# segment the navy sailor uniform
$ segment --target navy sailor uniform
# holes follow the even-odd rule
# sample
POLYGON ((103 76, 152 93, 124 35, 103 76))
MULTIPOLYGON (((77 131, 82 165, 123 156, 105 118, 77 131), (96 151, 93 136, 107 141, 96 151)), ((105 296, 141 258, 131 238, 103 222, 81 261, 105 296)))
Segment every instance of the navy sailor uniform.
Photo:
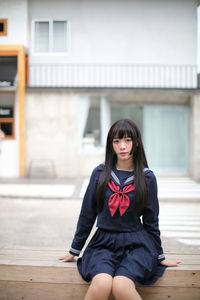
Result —
POLYGON ((77 263, 78 269, 83 279, 88 282, 96 275, 100 273, 107 273, 114 277, 118 275, 125 276, 131 279, 139 286, 146 286, 154 284, 159 277, 161 277, 166 268, 158 262, 165 259, 161 243, 158 221, 159 207, 157 195, 157 185, 156 178, 153 172, 148 169, 144 169, 148 193, 148 201, 143 211, 139 214, 133 213, 132 208, 134 200, 134 189, 129 189, 126 187, 134 183, 134 172, 125 171, 121 171, 114 168, 111 173, 111 181, 112 185, 108 185, 106 190, 104 203, 102 211, 97 214, 96 203, 96 188, 99 177, 104 165, 102 164, 93 170, 83 201, 81 210, 76 230, 70 250, 71 255, 79 256, 80 253, 86 241, 97 218, 97 230, 87 246, 82 257, 78 258, 77 263), (124 203, 120 204, 118 208, 113 210, 109 203, 114 193, 120 199, 124 198, 124 203), (127 195, 130 201, 127 207, 124 208, 124 204, 127 200, 127 195))

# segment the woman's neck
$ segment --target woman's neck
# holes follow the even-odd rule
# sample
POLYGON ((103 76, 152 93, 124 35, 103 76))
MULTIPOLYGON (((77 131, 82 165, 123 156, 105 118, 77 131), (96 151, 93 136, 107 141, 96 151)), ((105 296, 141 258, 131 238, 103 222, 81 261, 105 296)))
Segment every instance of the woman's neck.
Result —
POLYGON ((134 171, 134 167, 132 159, 131 161, 127 160, 128 161, 122 161, 118 160, 116 164, 116 169, 119 170, 130 171, 134 171))

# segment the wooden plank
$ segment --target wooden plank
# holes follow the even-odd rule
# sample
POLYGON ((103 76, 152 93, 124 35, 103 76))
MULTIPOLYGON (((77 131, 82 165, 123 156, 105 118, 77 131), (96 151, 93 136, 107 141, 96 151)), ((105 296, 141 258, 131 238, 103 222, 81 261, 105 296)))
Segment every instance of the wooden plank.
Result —
POLYGON ((174 287, 156 287, 152 286, 154 287, 138 287, 137 289, 143 300, 163 300, 167 299, 174 300, 199 300, 200 298, 200 289, 198 288, 188 288, 180 287, 182 288, 174 287))
POLYGON ((1 249, 0 252, 0 259, 4 259, 23 260, 30 260, 28 259, 35 260, 57 260, 58 257, 62 256, 67 252, 64 250, 42 250, 44 251, 38 250, 30 250, 12 249, 1 249))
MULTIPOLYGON (((16 300, 20 299, 33 300, 42 300, 46 299, 51 300, 70 300, 72 299, 81 300, 83 299, 89 285, 80 285, 82 286, 72 284, 40 283, 14 282, 0 282, 0 300, 16 300)), ((152 287, 137 287, 138 291, 142 297, 143 300, 163 300, 167 299, 178 300, 200 300, 200 288, 190 288, 152 287)), ((113 299, 111 296, 109 300, 113 299)))
MULTIPOLYGON (((5 259, 1 259, 0 257, 0 265, 7 265, 26 266, 30 266, 46 267, 44 266, 51 267, 69 268, 73 267, 76 268, 76 262, 66 262, 64 263, 57 259, 53 260, 30 260, 20 259, 22 260, 5 259)), ((200 265, 193 263, 195 264, 186 264, 182 263, 177 267, 171 267, 166 270, 198 270, 196 271, 200 270, 200 265)))
MULTIPOLYGON (((78 272, 77 268, 73 267, 62 268, 58 267, 25 266, 7 265, 0 265, 0 280, 4 281, 18 281, 37 282, 60 283, 68 283, 85 284, 78 272)), ((163 276, 155 283, 155 286, 166 286, 189 287, 200 287, 200 270, 184 270, 178 269, 168 268, 165 272, 163 276)))
POLYGON ((16 282, 0 282, 0 300, 13 300, 17 299, 36 300, 65 300, 70 299, 82 300, 88 288, 88 285, 79 286, 75 284, 60 284, 38 283, 16 282))
MULTIPOLYGON (((87 289, 88 285, 80 276, 76 267, 76 263, 63 263, 58 260, 58 257, 63 255, 64 250, 40 249, 0 249, 0 300, 13 300, 24 299, 28 300, 37 299, 37 300, 44 299, 52 300, 83 299, 87 289)), ((200 255, 195 253, 181 253, 183 254, 170 253, 165 256, 170 259, 179 258, 183 261, 179 268, 168 268, 163 275, 153 286, 147 287, 136 287, 141 295, 143 300, 162 300, 169 299, 176 300, 195 300, 200 299, 200 255)), ((110 299, 114 300, 111 296, 110 299)))
POLYGON ((13 281, 11 280, 17 281, 40 282, 54 283, 58 283, 85 284, 85 282, 81 277, 77 269, 73 267, 73 268, 68 267, 68 268, 46 267, 30 266, 16 266, 6 265, 2 266, 1 264, 0 269, 0 280, 4 281, 13 281))
POLYGON ((8 50, 10 51, 1 50, 1 45, 0 47, 0 56, 17 56, 18 55, 18 51, 12 51, 8 50))
POLYGON ((186 270, 182 271, 181 269, 177 270, 178 269, 174 270, 170 268, 168 268, 162 277, 158 279, 154 286, 158 286, 169 287, 167 286, 176 287, 200 287, 200 270, 186 270))
MULTIPOLYGON (((30 263, 31 265, 31 261, 50 261, 50 263, 52 263, 58 261, 58 257, 63 256, 65 252, 65 250, 48 250, 50 249, 44 250, 38 250, 26 249, 28 250, 20 249, 1 249, 0 252, 0 259, 1 261, 6 260, 12 260, 13 262, 19 260, 29 261, 30 259, 30 263)), ((166 254, 166 258, 171 259, 179 259, 182 261, 181 265, 186 265, 184 264, 193 265, 200 265, 200 254, 196 254, 192 253, 186 254, 182 253, 180 254, 176 253, 178 254, 166 254)))
POLYGON ((166 254, 166 258, 169 259, 180 259, 181 261, 181 265, 185 264, 192 265, 199 265, 200 267, 200 255, 194 254, 192 253, 188 254, 184 254, 180 253, 182 254, 166 254))
POLYGON ((1 51, 0 55, 1 53, 5 53, 5 56, 9 56, 8 53, 9 52, 13 53, 11 52, 17 53, 21 47, 21 45, 0 45, 0 53, 1 51))

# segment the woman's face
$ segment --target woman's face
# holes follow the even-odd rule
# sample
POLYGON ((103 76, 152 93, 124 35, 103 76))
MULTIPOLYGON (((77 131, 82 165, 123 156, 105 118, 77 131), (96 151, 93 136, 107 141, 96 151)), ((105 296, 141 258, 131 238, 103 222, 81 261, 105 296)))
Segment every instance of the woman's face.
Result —
POLYGON ((117 159, 125 161, 125 160, 132 159, 132 154, 130 154, 132 150, 133 145, 133 141, 132 138, 128 137, 124 137, 120 139, 118 138, 114 138, 112 143, 113 149, 117 156, 117 159))

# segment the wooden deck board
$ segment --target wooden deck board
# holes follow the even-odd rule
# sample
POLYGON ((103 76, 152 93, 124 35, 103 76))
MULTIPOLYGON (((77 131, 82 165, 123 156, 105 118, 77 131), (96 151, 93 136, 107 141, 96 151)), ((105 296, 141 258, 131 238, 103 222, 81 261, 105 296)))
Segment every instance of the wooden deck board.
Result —
MULTIPOLYGON (((38 250, 24 249, 0 249, 0 260, 2 264, 4 261, 8 261, 11 263, 17 263, 15 264, 21 263, 26 264, 27 260, 27 264, 33 263, 33 264, 37 263, 39 264, 43 262, 45 263, 46 261, 50 264, 54 265, 58 263, 60 264, 59 260, 58 262, 58 257, 62 256, 65 253, 64 250, 56 250, 48 249, 44 250, 40 249, 38 250)), ((170 259, 179 259, 182 261, 181 265, 200 265, 200 254, 196 253, 183 253, 179 254, 173 253, 166 253, 166 257, 170 259)))
MULTIPOLYGON (((66 263, 60 262, 57 258, 63 255, 64 250, 36 249, 0 249, 0 300, 16 300, 20 299, 33 300, 60 300, 83 299, 86 291, 88 287, 88 283, 83 280, 79 274, 76 267, 76 262, 66 263)), ((182 264, 178 267, 171 268, 167 268, 164 274, 153 286, 138 288, 143 300, 163 300, 167 299, 178 300, 200 300, 200 254, 196 253, 184 253, 180 254, 172 253, 167 253, 165 257, 173 259, 176 258, 182 260, 182 264)))
MULTIPOLYGON (((44 283, 12 282, 6 282, 6 281, 0 284, 0 300, 13 300, 17 299, 36 300, 69 300, 74 299, 79 300, 83 300, 83 299, 88 287, 86 284, 81 286, 77 286, 76 284, 55 284, 44 283)), ((137 288, 143 300, 163 300, 167 299, 178 300, 200 300, 199 288, 167 287, 152 287, 137 288)), ((111 296, 109 300, 113 299, 111 296)))
MULTIPOLYGON (((65 268, 54 267, 40 266, 28 266, 4 265, 0 265, 0 281, 18 281, 31 282, 64 283, 73 283, 81 285, 85 283, 80 276, 77 270, 76 266, 69 267, 65 268)), ((190 270, 176 269, 168 268, 165 272, 163 277, 160 278, 155 284, 155 286, 170 286, 189 287, 191 286, 200 288, 200 270, 190 270)))

